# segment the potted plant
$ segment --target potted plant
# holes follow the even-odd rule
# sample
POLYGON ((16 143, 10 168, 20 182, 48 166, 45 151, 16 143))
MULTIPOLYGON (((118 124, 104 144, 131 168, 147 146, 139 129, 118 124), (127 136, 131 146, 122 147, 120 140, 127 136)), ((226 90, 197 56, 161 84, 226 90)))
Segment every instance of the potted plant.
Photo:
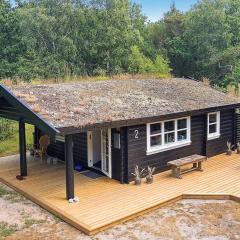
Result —
POLYGON ((135 185, 140 185, 141 183, 141 178, 142 174, 144 171, 144 170, 143 168, 140 172, 138 165, 137 164, 134 170, 134 173, 131 174, 135 176, 135 180, 133 181, 135 181, 135 185))
POLYGON ((240 143, 238 141, 237 146, 237 154, 240 154, 240 143))
POLYGON ((233 154, 232 153, 232 147, 233 147, 230 141, 227 141, 227 150, 226 154, 229 155, 233 154))
POLYGON ((148 166, 146 179, 146 183, 149 184, 153 183, 153 174, 156 168, 155 167, 151 168, 152 167, 148 166))

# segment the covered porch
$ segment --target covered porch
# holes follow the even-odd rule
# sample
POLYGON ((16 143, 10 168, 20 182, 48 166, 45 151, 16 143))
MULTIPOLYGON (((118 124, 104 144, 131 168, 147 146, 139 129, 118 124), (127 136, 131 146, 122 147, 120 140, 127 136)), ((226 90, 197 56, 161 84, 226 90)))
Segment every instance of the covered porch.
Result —
POLYGON ((184 175, 181 180, 172 177, 170 171, 163 172, 154 176, 154 183, 149 185, 143 182, 141 186, 136 186, 132 184, 119 184, 119 182, 104 176, 96 179, 89 178, 78 172, 74 172, 75 190, 75 194, 80 197, 80 202, 75 204, 69 204, 65 199, 65 188, 66 184, 65 171, 65 165, 60 163, 56 165, 49 165, 28 159, 28 176, 26 180, 22 181, 18 181, 15 177, 20 170, 19 165, 19 156, 3 158, 0 158, 0 181, 20 192, 28 198, 72 225, 88 234, 93 234, 119 223, 128 220, 146 212, 174 201, 181 199, 183 196, 197 198, 223 198, 236 197, 239 201, 240 195, 240 155, 234 154, 231 156, 219 155, 210 159, 203 163, 204 172, 194 172, 184 175))
MULTIPOLYGON (((29 173, 27 157, 26 134, 25 127, 26 123, 33 125, 35 129, 34 136, 34 142, 33 144, 34 148, 38 146, 39 135, 40 131, 47 135, 55 142, 57 135, 59 137, 60 131, 41 117, 34 109, 29 106, 23 101, 18 98, 10 91, 2 85, 0 85, 0 117, 16 121, 18 122, 19 130, 19 157, 17 161, 19 168, 18 173, 15 173, 15 177, 28 177, 31 173, 29 173)), ((73 150, 73 137, 70 133, 63 136, 64 140, 65 156, 65 166, 64 164, 66 182, 65 187, 65 199, 74 199, 74 173, 73 150)), ((34 100, 32 95, 25 94, 25 98, 30 98, 27 100, 31 102, 34 100)))

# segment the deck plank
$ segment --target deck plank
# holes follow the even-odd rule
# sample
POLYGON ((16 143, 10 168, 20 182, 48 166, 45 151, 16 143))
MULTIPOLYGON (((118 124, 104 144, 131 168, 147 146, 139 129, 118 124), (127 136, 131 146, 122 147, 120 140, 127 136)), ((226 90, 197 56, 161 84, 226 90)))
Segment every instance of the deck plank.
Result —
POLYGON ((184 175, 182 180, 171 177, 171 172, 168 171, 155 175, 153 184, 149 185, 143 182, 142 186, 135 186, 132 184, 121 184, 117 181, 102 177, 95 180, 75 172, 75 195, 80 197, 80 202, 75 204, 69 204, 65 199, 65 166, 62 164, 51 166, 37 162, 30 161, 28 165, 29 169, 29 175, 25 181, 18 181, 15 177, 19 172, 18 159, 12 161, 0 158, 0 180, 23 194, 35 202, 74 226, 88 234, 92 234, 102 230, 113 225, 137 216, 173 201, 180 199, 184 196, 200 197, 205 198, 230 198, 230 194, 237 198, 240 198, 240 155, 234 154, 232 156, 220 155, 209 159, 203 163, 204 172, 192 172, 184 175))

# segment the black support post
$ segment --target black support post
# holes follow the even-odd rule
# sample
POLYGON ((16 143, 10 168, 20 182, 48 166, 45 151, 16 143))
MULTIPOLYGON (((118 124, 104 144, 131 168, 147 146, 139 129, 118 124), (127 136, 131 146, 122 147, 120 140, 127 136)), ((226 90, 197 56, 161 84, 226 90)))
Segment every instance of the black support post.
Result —
POLYGON ((40 132, 40 131, 35 125, 34 128, 34 147, 38 148, 39 146, 40 132))
POLYGON ((25 124, 23 120, 20 120, 19 123, 19 143, 20 159, 20 172, 21 176, 27 176, 27 166, 26 149, 26 143, 25 128, 25 124))
POLYGON ((72 135, 67 135, 65 138, 65 151, 66 169, 66 196, 68 200, 74 198, 74 170, 73 153, 73 140, 72 135))

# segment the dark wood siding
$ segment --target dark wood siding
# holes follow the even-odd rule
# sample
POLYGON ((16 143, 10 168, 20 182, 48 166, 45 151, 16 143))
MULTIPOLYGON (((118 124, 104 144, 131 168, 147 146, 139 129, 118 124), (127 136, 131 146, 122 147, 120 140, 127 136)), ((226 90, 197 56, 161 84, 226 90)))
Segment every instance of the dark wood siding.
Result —
MULTIPOLYGON (((76 163, 80 163, 84 166, 87 167, 88 162, 87 159, 87 135, 86 133, 83 133, 79 134, 74 134, 73 137, 74 146, 73 151, 74 162, 76 163)), ((48 153, 50 156, 54 156, 57 157, 62 160, 65 161, 65 156, 64 143, 59 141, 55 141, 57 142, 52 142, 48 149, 48 153)))
POLYGON ((216 139, 208 140, 207 143, 207 153, 208 157, 211 157, 215 155, 220 154, 225 152, 227 147, 226 145, 229 140, 233 145, 235 141, 234 136, 235 135, 234 132, 235 131, 234 127, 235 115, 235 110, 233 109, 229 109, 231 110, 221 111, 220 116, 220 137, 216 139))
POLYGON ((191 119, 191 138, 192 144, 188 146, 178 148, 150 155, 146 155, 146 141, 147 143, 146 134, 146 125, 141 125, 130 127, 128 129, 128 179, 132 180, 133 178, 131 174, 134 170, 134 166, 138 165, 142 168, 146 168, 148 165, 157 168, 156 172, 159 172, 165 170, 167 166, 167 162, 179 158, 184 157, 195 154, 204 154, 204 123, 205 115, 200 115, 198 116, 193 116, 191 119), (138 139, 135 138, 135 130, 139 130, 138 139))
POLYGON ((87 152, 87 133, 83 133, 79 134, 74 134, 73 137, 74 146, 73 151, 74 161, 75 163, 79 163, 83 164, 83 166, 87 167, 88 163, 87 152))
POLYGON ((127 162, 127 127, 124 127, 117 130, 116 128, 114 128, 112 130, 112 178, 116 180, 118 180, 122 183, 126 183, 128 181, 126 178, 127 162), (114 133, 120 133, 120 149, 118 149, 114 148, 114 133))
MULTIPOLYGON (((132 181, 133 177, 131 174, 134 170, 134 166, 138 165, 142 168, 146 168, 148 166, 155 166, 157 169, 156 173, 167 169, 167 162, 179 158, 195 154, 207 155, 209 157, 222 153, 226 151, 226 143, 228 140, 234 143, 235 137, 235 110, 233 109, 226 110, 221 111, 220 120, 221 125, 220 130, 220 138, 206 141, 207 133, 206 129, 207 123, 207 113, 191 117, 191 138, 192 144, 188 146, 178 148, 150 155, 146 155, 147 142, 146 135, 146 125, 144 124, 126 127, 121 127, 120 129, 112 128, 112 145, 114 144, 113 139, 113 134, 116 132, 120 132, 121 145, 121 149, 116 149, 112 146, 112 178, 124 182, 132 181), (135 138, 135 130, 138 130, 138 138, 135 138)), ((73 138, 74 142, 74 161, 82 163, 85 166, 87 166, 87 133, 82 133, 80 134, 75 134, 73 138)), ((57 142, 50 145, 49 150, 49 154, 52 156, 56 156, 64 161, 64 143, 57 142)))
POLYGON ((240 113, 239 108, 236 112, 235 117, 236 132, 236 142, 240 142, 240 113))
POLYGON ((65 146, 64 142, 61 142, 57 141, 55 142, 51 142, 51 143, 48 148, 48 152, 47 150, 49 156, 56 157, 60 159, 61 160, 65 161, 65 146))
POLYGON ((235 111, 236 110, 232 109, 221 111, 220 118, 220 137, 216 139, 210 140, 206 140, 207 134, 206 128, 207 114, 200 115, 191 117, 191 138, 192 144, 188 146, 178 148, 150 155, 146 155, 146 125, 140 125, 136 126, 128 127, 128 164, 127 179, 132 180, 133 178, 131 174, 134 170, 134 166, 138 165, 142 168, 146 168, 148 165, 157 168, 157 172, 167 169, 167 162, 172 160, 191 155, 195 154, 199 154, 206 155, 209 157, 226 152, 226 145, 227 141, 231 141, 234 145, 235 141, 235 111), (138 139, 135 138, 135 130, 139 130, 138 139))

